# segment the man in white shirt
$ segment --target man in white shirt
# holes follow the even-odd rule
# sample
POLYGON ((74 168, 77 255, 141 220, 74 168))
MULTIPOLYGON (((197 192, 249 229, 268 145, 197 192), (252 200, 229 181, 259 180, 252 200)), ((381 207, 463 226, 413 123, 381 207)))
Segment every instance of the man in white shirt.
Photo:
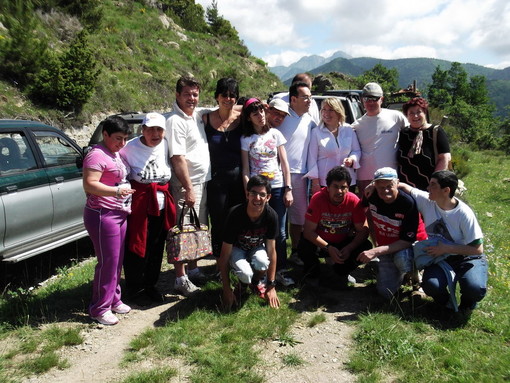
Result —
MULTIPOLYGON (((199 102, 200 84, 197 80, 191 77, 181 77, 176 83, 176 100, 173 106, 173 111, 166 121, 166 130, 165 135, 169 143, 169 154, 173 170, 171 182, 172 194, 176 203, 177 217, 179 217, 184 204, 190 207, 195 207, 201 223, 207 224, 206 191, 206 183, 211 177, 209 149, 200 111, 197 107, 199 102)), ((184 265, 180 264, 176 266, 176 276, 175 289, 187 296, 198 289, 188 278, 185 273, 184 265)), ((193 279, 203 279, 203 275, 194 262, 190 262, 188 269, 189 277, 193 279)))
POLYGON ((365 84, 362 94, 362 101, 366 111, 365 115, 353 123, 352 126, 356 132, 362 153, 361 154, 360 167, 357 171, 357 183, 359 196, 362 196, 365 187, 372 181, 373 175, 378 168, 389 167, 396 170, 398 165, 397 161, 398 139, 400 130, 404 128, 407 124, 407 120, 401 112, 384 108, 382 108, 382 103, 384 98, 382 89, 379 84, 373 82, 365 84))

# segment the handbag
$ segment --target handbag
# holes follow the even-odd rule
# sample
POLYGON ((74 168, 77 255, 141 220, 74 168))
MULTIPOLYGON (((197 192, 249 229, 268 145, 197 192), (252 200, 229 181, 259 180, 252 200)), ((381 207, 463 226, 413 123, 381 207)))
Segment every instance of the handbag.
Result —
POLYGON ((212 254, 211 236, 207 225, 201 224, 194 207, 189 208, 190 220, 190 224, 184 224, 184 217, 185 205, 183 204, 178 224, 169 230, 166 240, 167 259, 169 263, 176 263, 197 260, 212 254))

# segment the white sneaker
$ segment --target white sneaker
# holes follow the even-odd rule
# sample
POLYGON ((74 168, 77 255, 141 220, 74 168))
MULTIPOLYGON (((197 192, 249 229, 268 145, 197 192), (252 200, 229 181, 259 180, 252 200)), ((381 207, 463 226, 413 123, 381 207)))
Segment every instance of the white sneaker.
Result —
POLYGON ((95 320, 101 324, 106 325, 113 325, 117 324, 120 320, 111 312, 113 311, 108 310, 108 311, 101 315, 96 317, 90 317, 94 320, 95 320))
POLYGON ((194 293, 201 290, 200 288, 196 286, 189 280, 187 276, 184 276, 184 278, 176 278, 174 285, 174 289, 182 295, 186 297, 188 297, 194 293))
POLYGON ((122 314, 126 314, 130 312, 131 311, 131 307, 123 303, 121 303, 121 304, 117 306, 112 308, 112 311, 115 313, 122 314))
POLYGON ((289 286, 296 284, 295 283, 295 281, 291 278, 285 274, 286 270, 281 270, 277 272, 276 273, 276 282, 286 287, 289 286))
POLYGON ((353 276, 349 275, 347 277, 347 281, 352 284, 356 284, 356 280, 353 276))

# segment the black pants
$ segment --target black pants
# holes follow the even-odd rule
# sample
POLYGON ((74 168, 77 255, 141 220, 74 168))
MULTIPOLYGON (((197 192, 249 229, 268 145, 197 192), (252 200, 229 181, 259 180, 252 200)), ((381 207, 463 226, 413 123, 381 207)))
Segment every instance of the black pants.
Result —
POLYGON ((124 271, 127 289, 131 292, 135 292, 145 288, 155 287, 160 274, 167 232, 164 228, 164 210, 162 210, 160 216, 148 216, 147 240, 146 247, 145 257, 141 257, 136 254, 126 250, 124 261, 124 271))
MULTIPOLYGON (((318 252, 318 247, 314 244, 301 236, 301 237, 298 247, 298 255, 304 263, 303 276, 315 278, 319 276, 320 270, 320 257, 329 257, 326 251, 321 248, 318 252)), ((352 251, 348 259, 342 264, 333 263, 333 269, 338 275, 347 276, 352 271, 356 269, 362 263, 356 260, 359 254, 364 251, 372 248, 371 242, 367 239, 359 246, 352 251)), ((353 238, 349 238, 339 243, 330 243, 329 245, 339 249, 341 249, 350 243, 353 238)))
POLYGON ((208 211, 210 216, 213 253, 215 257, 219 257, 221 249, 224 226, 230 208, 244 202, 246 198, 239 168, 228 170, 213 173, 212 179, 207 184, 207 203, 208 211))

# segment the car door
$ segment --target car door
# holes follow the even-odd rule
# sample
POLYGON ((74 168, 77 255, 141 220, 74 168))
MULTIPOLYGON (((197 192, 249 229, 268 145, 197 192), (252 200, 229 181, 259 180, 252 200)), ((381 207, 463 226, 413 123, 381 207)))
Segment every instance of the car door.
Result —
POLYGON ((77 166, 77 159, 81 158, 81 153, 73 143, 65 136, 59 132, 33 129, 33 134, 38 147, 41 152, 45 169, 49 182, 52 197, 53 213, 53 218, 51 227, 54 235, 58 232, 75 231, 77 227, 83 227, 83 210, 85 203, 85 195, 82 185, 82 171, 77 166))
POLYGON ((35 238, 49 235, 51 230, 51 224, 53 217, 52 195, 46 170, 37 167, 34 153, 28 142, 25 129, 0 132, 0 196, 3 207, 3 220, 0 226, 4 226, 1 231, 4 249, 2 257, 7 258, 15 249, 29 244, 35 238))

